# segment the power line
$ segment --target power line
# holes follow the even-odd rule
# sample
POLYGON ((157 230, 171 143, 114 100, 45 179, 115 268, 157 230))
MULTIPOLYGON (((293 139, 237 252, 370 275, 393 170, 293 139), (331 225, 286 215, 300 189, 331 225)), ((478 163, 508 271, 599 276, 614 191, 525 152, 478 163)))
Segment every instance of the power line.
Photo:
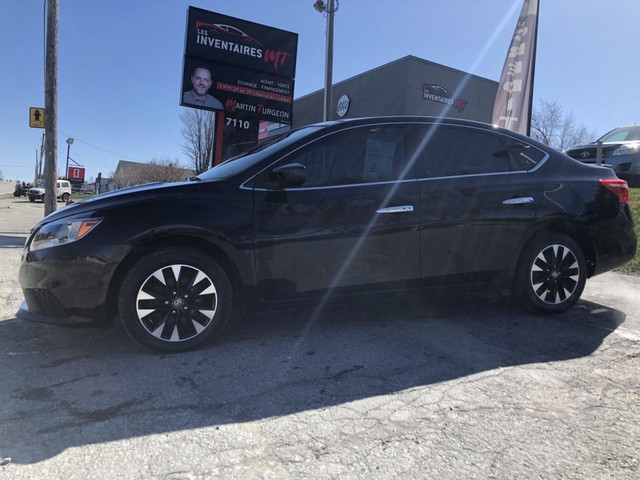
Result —
MULTIPOLYGON (((74 141, 78 142, 90 147, 115 156, 121 158, 119 159, 124 159, 137 162, 141 162, 141 160, 124 155, 114 152, 92 144, 82 140, 74 136, 74 141)), ((64 132, 59 132, 63 135, 59 135, 60 138, 66 137, 70 137, 72 136, 64 132)))

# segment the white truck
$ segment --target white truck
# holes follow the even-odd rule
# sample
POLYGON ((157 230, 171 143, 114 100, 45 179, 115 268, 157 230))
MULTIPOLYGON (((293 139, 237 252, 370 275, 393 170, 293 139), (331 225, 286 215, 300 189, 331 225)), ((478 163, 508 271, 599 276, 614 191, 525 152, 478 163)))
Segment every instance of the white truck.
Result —
MULTIPOLYGON (((56 195, 57 199, 66 202, 69 200, 72 191, 70 182, 66 180, 58 180, 56 183, 56 195)), ((31 188, 26 192, 30 202, 35 202, 36 199, 44 201, 45 193, 45 189, 43 185, 31 188)))

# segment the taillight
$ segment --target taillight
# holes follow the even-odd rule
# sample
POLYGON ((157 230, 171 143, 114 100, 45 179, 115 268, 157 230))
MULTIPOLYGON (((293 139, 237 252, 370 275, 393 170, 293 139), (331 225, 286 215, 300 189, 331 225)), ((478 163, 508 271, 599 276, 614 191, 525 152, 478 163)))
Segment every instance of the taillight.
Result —
POLYGON ((627 182, 623 180, 619 179, 600 179, 599 181, 603 186, 617 195, 620 204, 628 204, 630 198, 628 186, 627 182))

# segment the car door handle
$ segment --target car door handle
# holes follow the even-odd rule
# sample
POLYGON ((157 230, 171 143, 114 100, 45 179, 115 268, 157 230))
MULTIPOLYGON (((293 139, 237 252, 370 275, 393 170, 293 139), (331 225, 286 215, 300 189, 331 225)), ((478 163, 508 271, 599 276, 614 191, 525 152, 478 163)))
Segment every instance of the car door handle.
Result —
POLYGON ((402 206, 395 206, 391 207, 381 208, 376 211, 378 214, 399 213, 404 213, 413 212, 414 209, 412 205, 404 205, 402 206))
POLYGON ((533 197, 519 197, 517 198, 513 198, 507 199, 503 201, 503 205, 517 205, 533 203, 534 201, 533 197))

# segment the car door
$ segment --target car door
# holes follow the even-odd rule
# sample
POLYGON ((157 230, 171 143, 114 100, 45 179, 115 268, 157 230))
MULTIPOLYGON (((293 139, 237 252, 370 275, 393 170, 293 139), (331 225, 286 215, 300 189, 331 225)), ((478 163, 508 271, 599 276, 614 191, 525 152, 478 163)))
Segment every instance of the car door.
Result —
POLYGON ((382 288, 390 282, 419 280, 418 188, 414 175, 406 172, 408 127, 395 125, 357 127, 327 135, 310 143, 281 159, 257 177, 255 184, 255 252, 257 279, 261 291, 271 299, 335 288, 341 289, 374 284, 382 288), (304 165, 306 180, 301 186, 280 189, 272 185, 273 169, 292 164, 304 165))
POLYGON ((442 280, 447 277, 456 282, 488 281, 504 267, 511 256, 517 253, 517 245, 534 218, 542 199, 542 188, 528 170, 545 156, 544 152, 499 134, 474 127, 441 125, 418 129, 418 137, 422 144, 418 162, 418 173, 420 196, 421 265, 424 278, 442 280))

